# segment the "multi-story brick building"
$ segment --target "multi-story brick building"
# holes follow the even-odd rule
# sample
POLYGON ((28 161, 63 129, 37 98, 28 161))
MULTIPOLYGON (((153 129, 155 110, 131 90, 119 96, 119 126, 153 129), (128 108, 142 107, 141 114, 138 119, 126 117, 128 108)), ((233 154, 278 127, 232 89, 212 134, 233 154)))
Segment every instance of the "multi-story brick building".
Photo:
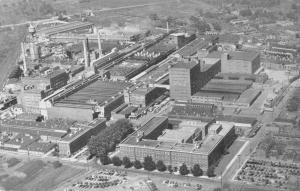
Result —
POLYGON ((143 126, 124 140, 123 142, 119 144, 120 150, 120 156, 126 156, 133 160, 138 160, 143 161, 144 157, 151 156, 155 161, 162 160, 166 165, 179 166, 183 163, 189 166, 193 166, 195 164, 199 164, 201 168, 205 171, 217 161, 218 161, 225 149, 227 147, 231 144, 235 135, 234 126, 232 123, 223 122, 218 124, 211 122, 192 121, 186 122, 178 126, 182 129, 183 125, 185 129, 192 128, 192 131, 178 131, 178 128, 165 130, 169 127, 168 118, 164 117, 154 117, 143 126), (172 136, 179 138, 171 140, 169 137, 163 138, 168 131, 172 131, 172 136), (188 137, 187 141, 181 141, 181 137, 188 137), (188 140, 192 137, 192 143, 188 140))
POLYGON ((180 61, 169 69, 170 88, 170 92, 171 98, 176 100, 185 101, 190 100, 192 95, 196 93, 220 71, 221 64, 220 60, 216 60, 212 62, 208 63, 204 59, 202 60, 184 61, 180 61))
POLYGON ((200 87, 198 83, 199 79, 200 69, 200 64, 196 62, 179 62, 172 67, 171 67, 169 71, 170 87, 170 93, 171 98, 178 100, 186 100, 190 99, 190 96, 196 92, 199 91, 200 87))

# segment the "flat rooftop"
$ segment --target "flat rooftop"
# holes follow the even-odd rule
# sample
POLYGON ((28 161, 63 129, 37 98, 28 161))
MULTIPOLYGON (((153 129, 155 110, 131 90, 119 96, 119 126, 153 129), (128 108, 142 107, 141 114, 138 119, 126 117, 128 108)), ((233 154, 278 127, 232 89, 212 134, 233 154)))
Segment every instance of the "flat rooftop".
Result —
POLYGON ((184 57, 191 56, 197 53, 197 51, 201 49, 205 49, 209 47, 209 42, 205 40, 198 38, 194 40, 177 51, 176 53, 184 57))
POLYGON ((159 124, 163 123, 164 122, 169 118, 166 117, 155 117, 151 119, 144 124, 139 130, 140 131, 144 132, 144 136, 146 137, 148 135, 159 126, 159 124))
POLYGON ((178 62, 170 68, 177 68, 190 69, 194 68, 197 64, 198 66, 198 63, 192 61, 190 62, 184 62, 180 61, 178 62))
POLYGON ((37 31, 38 34, 42 34, 43 35, 48 36, 61 33, 66 32, 77 29, 81 28, 85 28, 90 27, 94 25, 95 24, 87 22, 73 21, 75 22, 65 23, 67 24, 62 24, 51 27, 44 28, 37 31))
POLYGON ((211 98, 215 98, 225 101, 233 101, 238 99, 239 97, 239 95, 234 93, 228 93, 224 92, 220 93, 216 92, 203 91, 199 91, 192 95, 194 97, 198 97, 211 98))
POLYGON ((247 80, 233 80, 217 79, 213 79, 207 83, 201 90, 203 91, 218 92, 238 93, 240 94, 250 87, 252 84, 252 82, 247 80))
POLYGON ((137 143, 136 139, 136 135, 138 134, 135 133, 131 135, 120 144, 121 145, 131 146, 146 147, 154 149, 157 149, 169 151, 175 151, 189 153, 193 153, 207 155, 214 149, 228 132, 234 127, 232 123, 228 123, 224 122, 223 124, 222 122, 222 129, 218 134, 212 135, 207 135, 207 136, 204 140, 199 148, 196 148, 193 144, 185 143, 175 143, 171 141, 163 141, 155 140, 143 139, 137 143))
POLYGON ((230 115, 218 115, 216 118, 217 121, 225 121, 237 123, 243 123, 254 124, 257 120, 256 118, 252 117, 240 116, 232 115, 228 116, 230 115))
POLYGON ((82 135, 91 129, 99 125, 101 125, 99 124, 107 121, 104 119, 97 119, 89 123, 78 123, 71 127, 70 130, 67 135, 62 138, 61 141, 71 142, 71 141, 75 140, 82 135))
POLYGON ((5 144, 8 144, 22 146, 26 146, 34 142, 39 139, 37 137, 30 135, 26 135, 21 133, 19 134, 12 139, 9 139, 11 140, 5 142, 5 144))
POLYGON ((228 53, 230 57, 230 60, 237 60, 252 61, 258 56, 259 56, 259 53, 258 52, 250 51, 233 51, 228 53))
POLYGON ((124 88, 132 86, 132 84, 128 82, 112 81, 108 81, 98 80, 94 82, 68 96, 63 99, 57 101, 55 105, 56 106, 64 106, 83 107, 87 106, 87 107, 95 105, 95 103, 101 104, 108 100, 112 99, 112 97, 122 93, 124 88))
POLYGON ((118 113, 123 114, 130 114, 138 109, 136 108, 138 107, 133 106, 129 106, 125 108, 118 113))
POLYGON ((248 89, 242 93, 237 101, 237 102, 242 103, 248 103, 250 104, 254 99, 258 97, 261 92, 261 90, 252 88, 250 89, 248 89))
POLYGON ((178 128, 174 129, 166 129, 164 130, 162 135, 158 137, 157 141, 168 141, 182 143, 182 141, 185 142, 198 131, 202 130, 199 128, 202 127, 203 127, 208 124, 207 123, 195 121, 196 123, 197 124, 188 123, 191 121, 184 121, 180 123, 178 128))
POLYGON ((34 152, 39 152, 46 153, 56 146, 56 144, 55 143, 41 142, 34 142, 28 145, 23 145, 19 148, 22 150, 28 150, 34 152))
POLYGON ((29 127, 41 129, 50 130, 57 130, 64 131, 66 132, 75 122, 76 121, 61 119, 50 119, 44 122, 40 122, 24 120, 20 120, 6 119, 1 122, 1 125, 12 126, 17 127, 15 126, 24 127, 29 127))

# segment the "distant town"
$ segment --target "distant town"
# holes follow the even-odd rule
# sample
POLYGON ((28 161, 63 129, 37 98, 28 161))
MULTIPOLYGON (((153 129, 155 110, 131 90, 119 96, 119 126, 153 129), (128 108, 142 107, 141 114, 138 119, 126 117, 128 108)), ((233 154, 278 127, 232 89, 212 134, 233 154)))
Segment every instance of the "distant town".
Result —
POLYGON ((163 1, 111 0, 72 0, 60 1, 14 0, 10 2, 2 0, 0 6, 3 11, 0 20, 0 73, 0 190, 41 191, 92 191, 96 190, 119 191, 194 190, 217 191, 300 191, 300 2, 296 0, 285 1, 281 0, 169 0, 163 1))

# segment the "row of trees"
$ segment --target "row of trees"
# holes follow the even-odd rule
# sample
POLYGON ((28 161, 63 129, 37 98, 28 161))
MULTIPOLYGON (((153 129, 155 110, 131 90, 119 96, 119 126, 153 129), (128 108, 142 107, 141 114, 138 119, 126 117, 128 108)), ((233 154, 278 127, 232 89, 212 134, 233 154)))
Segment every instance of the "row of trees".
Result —
POLYGON ((108 157, 107 156, 108 153, 114 151, 117 144, 121 142, 127 135, 133 132, 132 124, 126 119, 120 119, 103 130, 96 136, 91 137, 91 138, 88 143, 88 147, 90 154, 95 156, 100 157, 100 159, 105 161, 108 157))
MULTIPOLYGON (((145 157, 143 163, 138 160, 133 161, 133 162, 127 157, 123 157, 122 160, 117 156, 115 156, 110 159, 109 157, 101 158, 100 159, 103 165, 106 165, 111 163, 115 166, 119 166, 123 165, 126 168, 131 168, 132 166, 137 169, 139 169, 143 168, 148 171, 152 171, 156 169, 157 170, 161 172, 169 171, 169 173, 177 172, 178 170, 181 175, 187 175, 191 173, 192 175, 196 177, 203 176, 204 174, 199 164, 195 164, 190 170, 186 165, 187 164, 182 164, 179 168, 179 170, 177 167, 173 167, 170 165, 165 165, 163 161, 161 160, 160 160, 155 163, 152 158, 153 157, 149 156, 145 157)), ((207 170, 206 174, 209 178, 215 176, 214 173, 214 167, 213 169, 212 167, 207 170)))

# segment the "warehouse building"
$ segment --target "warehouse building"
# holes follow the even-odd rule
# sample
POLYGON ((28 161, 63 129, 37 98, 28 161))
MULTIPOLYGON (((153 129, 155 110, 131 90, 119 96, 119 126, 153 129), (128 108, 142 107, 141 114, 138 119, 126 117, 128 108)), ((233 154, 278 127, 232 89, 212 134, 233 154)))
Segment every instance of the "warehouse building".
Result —
POLYGON ((221 72, 224 73, 237 73, 254 74, 260 67, 260 54, 256 52, 255 52, 233 51, 235 52, 224 53, 222 54, 221 59, 221 72))
POLYGON ((46 112, 42 114, 46 116, 45 117, 50 119, 55 118, 62 118, 75 120, 82 121, 91 121, 97 117, 110 119, 111 115, 111 112, 122 104, 124 103, 123 89, 127 87, 132 87, 131 83, 126 82, 114 81, 101 80, 96 77, 95 78, 87 79, 82 80, 65 90, 65 94, 61 93, 54 98, 48 101, 53 100, 53 103, 45 103, 46 112))
POLYGON ((132 134, 119 144, 121 157, 126 156, 133 160, 138 160, 143 161, 144 157, 151 156, 155 161, 162 160, 166 165, 179 166, 183 163, 190 167, 195 164, 199 164, 201 168, 205 171, 217 161, 218 161, 225 149, 230 146, 234 139, 235 133, 233 124, 224 122, 219 124, 211 123, 213 122, 189 121, 185 121, 179 124, 179 128, 173 129, 168 129, 168 118, 164 117, 154 117, 132 134))

